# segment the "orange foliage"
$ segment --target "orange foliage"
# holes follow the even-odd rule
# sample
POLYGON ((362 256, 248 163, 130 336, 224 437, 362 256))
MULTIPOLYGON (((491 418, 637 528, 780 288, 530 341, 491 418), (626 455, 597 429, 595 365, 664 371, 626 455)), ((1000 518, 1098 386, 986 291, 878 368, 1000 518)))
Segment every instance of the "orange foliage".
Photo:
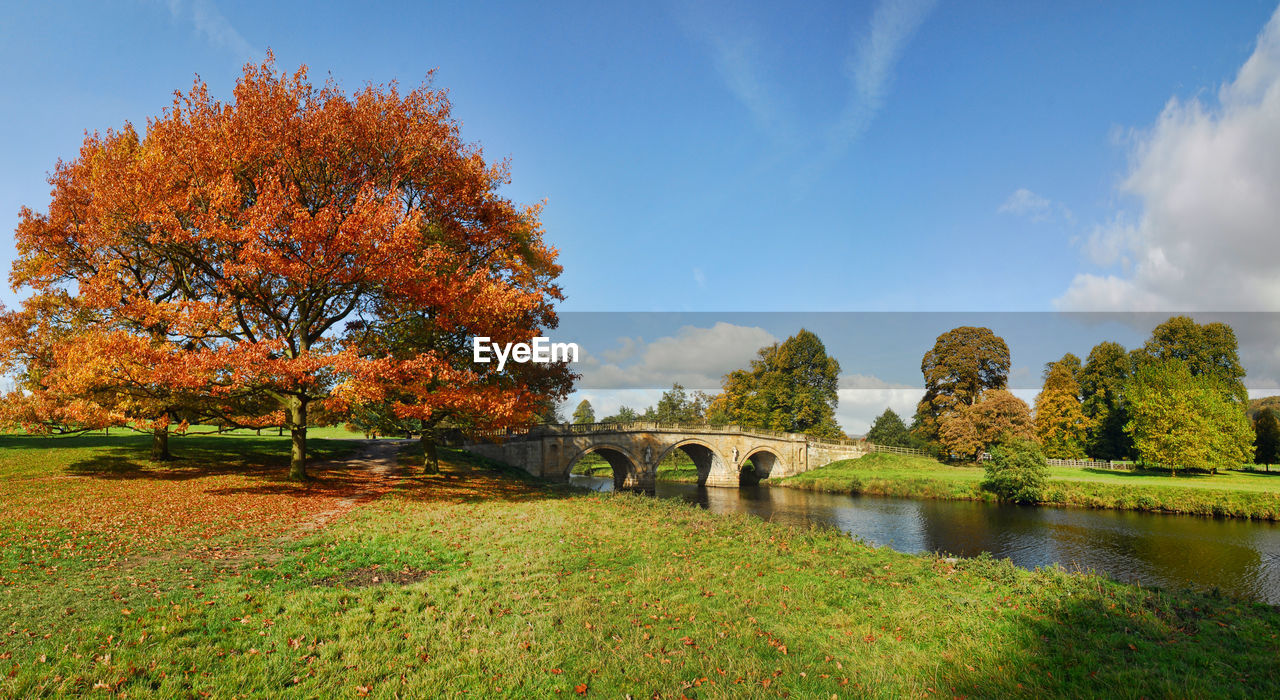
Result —
POLYGON ((509 179, 506 163, 486 164, 479 149, 462 142, 445 92, 427 85, 403 94, 396 85, 368 86, 348 97, 332 83, 314 87, 303 68, 288 76, 267 62, 247 66, 229 104, 213 99, 199 80, 139 136, 132 126, 87 137, 77 160, 57 165, 48 213, 22 209, 12 283, 34 290, 31 300, 4 320, 6 361, 25 370, 23 391, 10 397, 9 422, 101 424, 199 414, 248 425, 278 424, 282 418, 295 429, 294 476, 302 476, 308 404, 332 397, 331 408, 392 398, 398 413, 427 417, 439 411, 466 413, 477 424, 500 425, 531 421, 543 395, 566 393, 571 375, 561 366, 548 381, 529 383, 460 361, 455 345, 435 343, 432 338, 486 335, 498 342, 524 341, 557 323, 551 304, 561 299, 555 250, 543 243, 539 206, 519 207, 496 192, 509 179), (429 319, 430 334, 387 339, 406 319, 429 319))

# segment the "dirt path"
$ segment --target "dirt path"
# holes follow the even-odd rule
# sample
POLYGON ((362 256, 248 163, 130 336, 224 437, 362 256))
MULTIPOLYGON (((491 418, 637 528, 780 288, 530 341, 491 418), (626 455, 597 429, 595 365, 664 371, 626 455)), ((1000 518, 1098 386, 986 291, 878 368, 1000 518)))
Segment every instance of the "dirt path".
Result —
POLYGON ((322 527, 339 515, 349 510, 361 501, 368 500, 384 492, 389 487, 392 480, 406 470, 398 464, 398 452, 413 442, 408 440, 363 440, 359 450, 353 455, 344 459, 317 463, 311 466, 331 466, 338 465, 364 468, 378 477, 376 481, 358 488, 335 502, 333 508, 316 514, 301 526, 301 531, 313 531, 322 527))

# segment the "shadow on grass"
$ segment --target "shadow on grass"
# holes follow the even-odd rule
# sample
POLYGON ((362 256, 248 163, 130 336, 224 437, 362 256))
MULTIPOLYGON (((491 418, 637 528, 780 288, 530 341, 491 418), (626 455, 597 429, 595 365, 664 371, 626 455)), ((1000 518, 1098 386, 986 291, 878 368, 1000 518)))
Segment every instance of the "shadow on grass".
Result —
POLYGON ((213 477, 234 476, 249 480, 250 486, 209 489, 209 493, 217 495, 249 494, 310 496, 325 495, 343 496, 366 487, 377 478, 364 464, 342 461, 360 450, 364 443, 359 441, 318 439, 308 441, 308 471, 310 479, 301 483, 288 481, 289 439, 272 436, 172 436, 170 440, 171 461, 153 462, 149 459, 151 440, 147 435, 109 435, 94 434, 65 437, 0 436, 0 451, 64 450, 65 474, 104 480, 186 481, 213 477))
POLYGON ((1080 472, 1096 475, 1124 478, 1139 478, 1160 477, 1172 482, 1182 479, 1189 479, 1193 480, 1209 478, 1216 476, 1208 472, 1190 471, 1179 471, 1171 475, 1169 471, 1148 469, 1124 470, 1114 470, 1090 467, 1080 468, 1080 472))
POLYGON ((440 448, 438 452, 441 473, 436 475, 421 474, 422 446, 414 444, 400 452, 400 464, 404 474, 400 477, 396 492, 400 497, 413 502, 468 503, 487 501, 522 502, 559 499, 580 495, 582 491, 567 484, 553 483, 530 475, 522 469, 453 448, 440 448))
POLYGON ((955 682, 950 690, 957 695, 985 696, 1172 697, 1280 697, 1280 648, 1275 637, 1280 630, 1280 612, 1275 607, 1192 593, 1170 593, 1087 580, 1067 585, 1032 605, 1009 606, 1006 618, 1012 628, 1006 647, 997 651, 994 668, 990 659, 975 666, 973 659, 947 658, 939 677, 955 682))

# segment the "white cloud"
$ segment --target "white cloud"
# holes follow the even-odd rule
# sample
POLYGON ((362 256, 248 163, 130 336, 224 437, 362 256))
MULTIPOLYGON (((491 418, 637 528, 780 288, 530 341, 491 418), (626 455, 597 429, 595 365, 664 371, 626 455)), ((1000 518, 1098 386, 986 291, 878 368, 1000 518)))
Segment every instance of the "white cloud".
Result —
MULTIPOLYGON (((908 425, 914 414, 916 406, 924 392, 923 388, 887 382, 873 376, 853 374, 840 376, 836 417, 842 429, 852 435, 864 435, 874 420, 887 408, 892 408, 908 425)), ((646 407, 656 405, 664 389, 604 388, 584 388, 574 393, 564 405, 563 413, 567 416, 582 399, 589 400, 598 419, 615 414, 623 404, 641 413, 646 407)), ((716 388, 704 389, 711 393, 718 393, 718 384, 716 388)))
POLYGON ((936 4, 936 0, 880 0, 843 67, 849 86, 849 93, 841 112, 825 129, 795 124, 777 80, 770 80, 771 66, 761 58, 768 54, 759 37, 773 28, 757 31, 739 21, 731 12, 713 10, 704 6, 684 11, 679 15, 689 33, 707 45, 716 71, 728 91, 747 109, 756 125, 790 147, 810 151, 821 166, 842 156, 849 146, 861 137, 883 107, 894 76, 894 70, 912 36, 936 4), (799 133, 816 133, 816 138, 801 144, 799 133))
POLYGON ((778 338, 761 328, 719 322, 708 329, 685 325, 673 336, 663 337, 644 345, 642 340, 619 338, 620 349, 602 351, 599 358, 589 351, 584 352, 582 359, 575 367, 583 376, 578 385, 586 389, 653 389, 668 388, 674 383, 679 383, 691 390, 719 390, 723 375, 733 370, 746 367, 761 347, 778 342, 778 338))
POLYGON ((241 59, 247 60, 253 57, 253 52, 249 44, 221 12, 212 0, 168 0, 167 4, 173 18, 191 22, 195 30, 213 47, 227 49, 241 59))
POLYGON ((1259 36, 1255 50, 1233 79, 1218 90, 1216 104, 1207 104, 1197 97, 1184 101, 1170 99, 1151 130, 1137 135, 1128 174, 1120 190, 1136 198, 1141 210, 1131 224, 1124 214, 1093 232, 1083 247, 1095 264, 1121 266, 1119 270, 1079 274, 1056 303, 1059 308, 1081 310, 1280 310, 1280 245, 1276 244, 1280 215, 1280 12, 1278 8, 1259 36))
POLYGON ((935 0, 882 0, 875 8, 866 34, 846 63, 846 71, 851 84, 851 93, 843 114, 835 130, 833 147, 837 151, 842 151, 863 135, 884 104, 887 91, 893 77, 893 71, 908 41, 935 5, 935 0))
POLYGON ((760 71, 753 58, 760 53, 753 38, 741 35, 731 37, 724 34, 717 34, 709 37, 715 66, 730 92, 745 106, 760 127, 765 128, 773 126, 778 122, 777 101, 760 77, 760 71))
POLYGON ((837 421, 845 432, 851 435, 864 435, 874 420, 888 408, 892 409, 909 425, 916 407, 924 392, 923 388, 886 382, 874 376, 854 374, 840 376, 838 386, 838 404, 836 412, 837 421))
POLYGON ((1025 188, 1019 188, 1011 194, 1001 206, 997 209, 997 213, 1021 216, 1037 223, 1061 219, 1067 221, 1071 221, 1073 216, 1070 210, 1063 204, 1054 202, 1025 188))

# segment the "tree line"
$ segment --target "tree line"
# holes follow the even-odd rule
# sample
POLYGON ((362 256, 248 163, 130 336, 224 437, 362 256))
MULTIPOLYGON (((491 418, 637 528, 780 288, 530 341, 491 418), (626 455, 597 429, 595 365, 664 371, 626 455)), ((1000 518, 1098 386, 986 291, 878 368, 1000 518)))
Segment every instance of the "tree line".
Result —
POLYGON ((986 327, 959 327, 942 334, 921 362, 926 387, 909 428, 889 409, 874 422, 867 439, 884 444, 929 446, 942 455, 972 460, 1002 444, 1031 442, 1050 459, 1132 460, 1173 470, 1186 468, 1209 471, 1250 462, 1273 463, 1280 460, 1280 421, 1270 405, 1258 405, 1252 418, 1234 331, 1225 323, 1199 324, 1187 316, 1173 316, 1156 327, 1144 345, 1131 351, 1112 341, 1098 343, 1083 362, 1071 353, 1044 366, 1042 387, 1032 407, 1007 390, 1010 354, 1005 341, 986 327))
MULTIPOLYGON (((804 328, 782 342, 760 348, 748 367, 732 371, 723 377, 721 391, 714 395, 701 391, 688 392, 679 382, 663 393, 657 404, 639 411, 624 405, 614 414, 598 420, 604 423, 647 421, 666 423, 698 423, 714 425, 737 425, 750 428, 807 434, 819 438, 839 438, 844 436, 835 419, 838 396, 839 363, 828 355, 824 345, 817 335, 804 328)), ((571 417, 576 424, 597 422, 594 409, 584 398, 575 409, 571 417)))

